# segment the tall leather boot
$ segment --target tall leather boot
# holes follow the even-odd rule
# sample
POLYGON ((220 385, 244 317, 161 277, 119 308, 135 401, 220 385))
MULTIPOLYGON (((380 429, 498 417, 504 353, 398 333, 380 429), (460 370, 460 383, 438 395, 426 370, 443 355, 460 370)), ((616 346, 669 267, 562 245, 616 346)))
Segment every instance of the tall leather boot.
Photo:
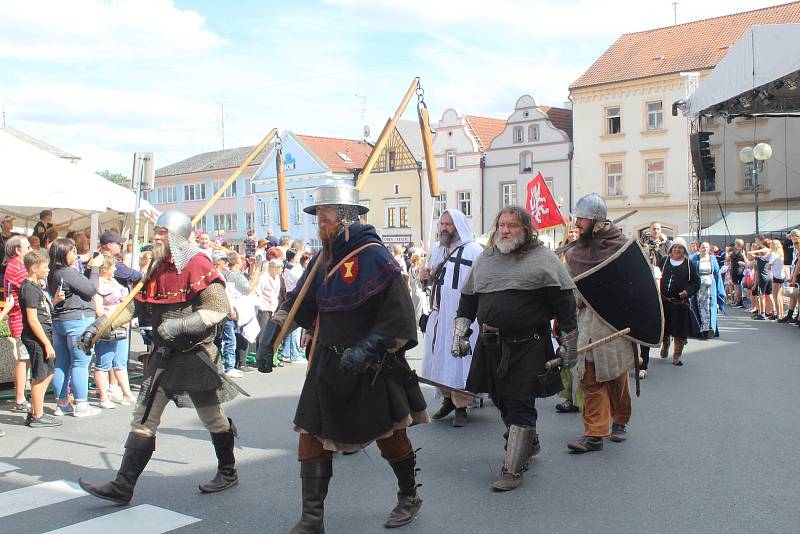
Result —
POLYGON ((422 499, 417 495, 416 472, 416 456, 413 452, 410 456, 403 460, 390 464, 397 478, 399 490, 397 494, 398 498, 398 503, 390 513, 384 525, 385 528, 395 528, 403 526, 414 520, 422 503, 422 499))
POLYGON ((507 434, 506 454, 499 478, 492 485, 493 490, 502 492, 514 490, 521 484, 522 474, 526 469, 531 458, 540 451, 540 444, 534 428, 529 426, 512 425, 509 428, 507 434))
POLYGON ((155 436, 144 436, 131 431, 125 445, 125 451, 121 465, 115 480, 100 486, 96 486, 86 482, 80 477, 79 484, 85 491, 99 498, 111 501, 119 505, 127 505, 132 498, 136 482, 148 463, 155 449, 155 436))
POLYGON ((300 519, 290 532, 290 534, 324 534, 324 501, 327 495, 329 483, 332 476, 332 459, 326 462, 314 463, 301 463, 302 499, 302 515, 300 519))
POLYGON ((673 360, 673 365, 682 366, 681 358, 683 350, 686 344, 686 338, 676 338, 674 343, 673 360))
POLYGON ((212 441, 218 461, 218 469, 216 474, 210 482, 199 485, 200 491, 204 493, 212 493, 222 491, 238 484, 239 480, 235 466, 234 445, 235 438, 238 434, 232 419, 228 418, 230 426, 228 430, 221 433, 211 433, 212 441))
POLYGON ((666 334, 662 340, 662 343, 660 352, 660 356, 662 359, 666 359, 669 353, 670 343, 670 336, 667 335, 666 334))

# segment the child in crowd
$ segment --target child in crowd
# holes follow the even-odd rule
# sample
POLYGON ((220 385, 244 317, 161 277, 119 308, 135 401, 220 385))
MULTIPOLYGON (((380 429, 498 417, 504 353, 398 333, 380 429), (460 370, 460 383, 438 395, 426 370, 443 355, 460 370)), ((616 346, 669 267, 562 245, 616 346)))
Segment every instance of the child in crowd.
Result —
MULTIPOLYGON (((20 287, 20 307, 22 311, 23 327, 21 340, 30 355, 31 367, 31 399, 32 409, 28 414, 25 424, 31 428, 60 426, 62 423, 54 417, 44 413, 44 401, 45 393, 52 379, 54 372, 55 351, 52 342, 52 318, 53 302, 42 287, 46 280, 49 272, 49 257, 41 250, 32 250, 24 256, 24 265, 29 275, 20 287)), ((56 303, 64 299, 64 291, 59 291, 55 298, 56 303)))
POLYGON ((248 264, 250 264, 250 258, 255 258, 257 243, 254 237, 255 235, 255 231, 251 229, 246 231, 246 237, 243 242, 244 246, 245 256, 248 264))

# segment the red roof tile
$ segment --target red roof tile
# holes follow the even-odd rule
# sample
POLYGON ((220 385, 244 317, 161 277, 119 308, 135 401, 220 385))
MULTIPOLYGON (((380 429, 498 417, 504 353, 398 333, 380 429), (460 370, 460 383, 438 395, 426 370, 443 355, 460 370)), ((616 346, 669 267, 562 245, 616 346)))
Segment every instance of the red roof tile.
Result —
POLYGON ((570 109, 560 108, 548 106, 538 106, 538 109, 547 115, 554 127, 565 132, 571 141, 573 132, 572 125, 572 110, 570 109))
POLYGON ((295 136, 301 141, 320 159, 330 167, 333 172, 347 173, 363 167, 372 149, 371 145, 364 141, 338 138, 323 137, 306 135, 295 136), (345 154, 353 161, 347 161, 338 155, 339 152, 345 154))
POLYGON ((507 122, 506 120, 472 115, 466 115, 465 117, 472 131, 478 139, 480 144, 487 150, 494 138, 504 130, 507 122))
POLYGON ((713 68, 750 26, 760 24, 800 23, 800 1, 760 9, 623 35, 587 70, 571 85, 572 89, 685 71, 713 68))

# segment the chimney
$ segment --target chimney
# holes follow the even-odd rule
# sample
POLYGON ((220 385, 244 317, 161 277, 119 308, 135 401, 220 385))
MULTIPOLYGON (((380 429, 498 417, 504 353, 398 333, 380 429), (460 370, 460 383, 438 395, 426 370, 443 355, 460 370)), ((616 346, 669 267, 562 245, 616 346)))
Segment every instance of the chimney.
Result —
POLYGON ((572 102, 568 101, 565 101, 562 108, 572 110, 572 102))

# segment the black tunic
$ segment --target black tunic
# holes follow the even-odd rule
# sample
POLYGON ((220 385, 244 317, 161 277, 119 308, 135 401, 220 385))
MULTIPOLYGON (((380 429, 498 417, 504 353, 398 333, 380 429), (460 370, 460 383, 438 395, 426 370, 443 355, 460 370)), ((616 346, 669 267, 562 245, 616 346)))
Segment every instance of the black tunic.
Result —
POLYGON ((476 344, 466 387, 472 392, 489 392, 493 398, 528 400, 532 397, 547 397, 558 393, 562 387, 559 375, 555 373, 553 382, 542 384, 538 378, 548 360, 555 358, 550 332, 550 322, 555 316, 564 332, 576 329, 575 301, 571 290, 562 290, 557 287, 546 287, 534 290, 509 290, 471 295, 462 294, 457 316, 472 319, 476 317, 480 325, 488 325, 500 329, 501 342, 495 342, 491 336, 480 335, 476 344), (500 368, 504 350, 508 352, 508 371, 503 374, 500 368))
POLYGON ((662 266, 662 277, 660 281, 660 288, 664 313, 664 337, 673 336, 677 338, 687 338, 692 334, 689 299, 698 292, 700 285, 700 280, 694 263, 686 259, 679 266, 673 266, 670 260, 666 259, 662 266), (689 296, 685 299, 680 299, 679 294, 685 290, 689 296))

